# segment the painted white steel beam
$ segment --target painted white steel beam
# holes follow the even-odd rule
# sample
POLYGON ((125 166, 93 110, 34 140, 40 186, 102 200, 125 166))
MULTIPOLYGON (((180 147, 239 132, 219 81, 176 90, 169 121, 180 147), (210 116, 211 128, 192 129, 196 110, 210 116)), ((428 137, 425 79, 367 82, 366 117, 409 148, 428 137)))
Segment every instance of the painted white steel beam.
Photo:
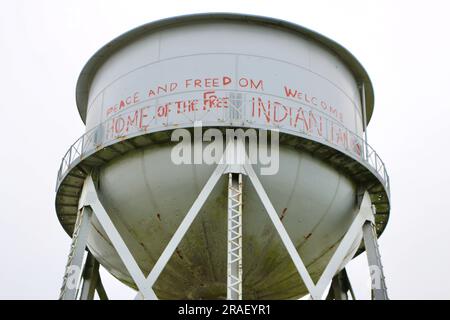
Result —
POLYGON ((130 275, 133 279, 140 292, 142 293, 145 299, 157 299, 157 298, 152 288, 146 285, 145 281, 145 277, 135 260, 107 213, 97 196, 94 184, 91 177, 89 176, 86 181, 87 193, 84 205, 91 207, 97 219, 106 233, 130 275))
MULTIPOLYGON (((88 190, 85 200, 85 208, 91 208, 96 216, 140 291, 137 298, 150 299, 157 299, 153 286, 191 225, 197 216, 221 176, 226 173, 240 177, 239 181, 242 183, 242 173, 248 175, 271 220, 290 256, 300 276, 308 290, 312 299, 321 299, 328 285, 339 270, 352 245, 362 230, 363 226, 366 222, 373 224, 374 218, 369 194, 365 192, 359 212, 341 241, 317 283, 314 283, 296 248, 289 236, 255 172, 250 164, 247 162, 243 164, 230 166, 226 163, 220 163, 210 177, 156 263, 147 278, 145 277, 102 205, 98 199, 92 178, 88 177, 87 185, 88 190)), ((234 273, 228 270, 228 278, 232 274, 236 275, 233 281, 227 280, 228 288, 227 295, 228 299, 242 299, 242 278, 238 278, 239 268, 234 273), (240 290, 229 290, 232 287, 240 288, 240 290)), ((242 259, 236 260, 234 258, 228 261, 229 267, 236 262, 242 266, 242 259)), ((242 241, 236 249, 242 250, 242 241)), ((242 236, 241 232, 238 237, 241 241, 242 236)))
POLYGON ((226 164, 219 164, 214 171, 200 193, 183 220, 156 263, 145 281, 145 285, 148 287, 152 287, 181 241, 203 206, 214 187, 226 169, 226 164))
POLYGON ((314 283, 307 270, 302 260, 290 238, 270 200, 267 195, 263 187, 250 164, 245 164, 244 166, 245 170, 251 181, 275 228, 276 229, 294 264, 304 283, 311 295, 314 299, 318 298, 315 287, 314 283))

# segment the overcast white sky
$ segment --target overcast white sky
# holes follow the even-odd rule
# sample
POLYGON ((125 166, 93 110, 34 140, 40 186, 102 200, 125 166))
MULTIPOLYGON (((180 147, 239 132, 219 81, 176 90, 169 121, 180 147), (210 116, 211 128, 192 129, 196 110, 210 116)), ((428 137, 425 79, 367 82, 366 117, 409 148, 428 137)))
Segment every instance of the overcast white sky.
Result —
MULTIPOLYGON (((54 299, 58 296, 70 243, 56 217, 54 205, 56 173, 62 156, 68 148, 85 130, 75 105, 75 84, 82 67, 91 55, 102 45, 129 29, 154 20, 181 14, 217 11, 237 12, 264 15, 288 20, 319 32, 342 44, 358 58, 370 75, 375 89, 375 111, 368 131, 369 141, 386 163, 392 184, 392 208, 390 221, 380 243, 390 297, 396 299, 450 299, 450 219, 449 215, 450 183, 449 157, 450 125, 450 18, 450 2, 445 0, 411 1, 318 1, 244 1, 131 1, 88 1, 0 0, 0 131, 2 135, 0 189, 1 208, 0 219, 0 299, 54 299)), ((363 255, 350 262, 348 269, 356 294, 361 298, 369 297, 366 261, 363 255)), ((103 272, 105 286, 111 298, 131 298, 134 293, 103 272)))

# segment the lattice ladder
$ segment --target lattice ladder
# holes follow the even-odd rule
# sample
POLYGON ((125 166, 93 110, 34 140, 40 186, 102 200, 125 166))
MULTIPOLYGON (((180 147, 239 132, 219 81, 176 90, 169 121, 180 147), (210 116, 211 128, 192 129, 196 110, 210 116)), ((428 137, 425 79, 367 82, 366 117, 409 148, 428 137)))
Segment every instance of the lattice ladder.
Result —
POLYGON ((228 200, 228 255, 227 300, 242 300, 242 174, 238 173, 229 173, 228 200))

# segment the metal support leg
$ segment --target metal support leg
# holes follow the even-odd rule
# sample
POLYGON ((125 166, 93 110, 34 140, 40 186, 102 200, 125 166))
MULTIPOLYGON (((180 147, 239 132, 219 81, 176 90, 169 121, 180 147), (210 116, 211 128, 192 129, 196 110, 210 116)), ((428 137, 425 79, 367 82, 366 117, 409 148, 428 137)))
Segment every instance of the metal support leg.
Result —
POLYGON ((355 296, 349 280, 346 272, 345 268, 333 277, 329 292, 326 298, 328 300, 348 300, 348 292, 350 292, 353 300, 355 300, 355 296))
MULTIPOLYGON (((375 282, 373 294, 375 299, 387 298, 386 290, 374 227, 374 219, 369 194, 365 191, 360 210, 349 229, 344 236, 316 285, 315 285, 302 260, 258 178, 247 160, 245 164, 237 163, 229 163, 221 161, 198 196, 146 279, 99 200, 91 177, 87 177, 86 184, 87 190, 84 202, 83 212, 91 213, 91 208, 139 289, 138 298, 151 299, 157 299, 152 287, 191 225, 214 187, 223 174, 229 174, 228 211, 228 264, 227 299, 242 299, 242 174, 248 175, 270 218, 311 296, 312 299, 320 299, 327 286, 336 274, 364 225, 363 232, 370 266, 376 267, 376 274, 380 275, 375 282)), ((81 266, 83 256, 79 254, 80 248, 85 248, 87 235, 84 225, 90 226, 90 221, 86 222, 80 218, 76 225, 73 237, 74 241, 69 259, 68 266, 74 265, 81 266)), ((77 290, 75 285, 75 291, 64 290, 60 293, 62 297, 76 297, 77 290)), ((99 280, 96 284, 100 297, 107 298, 99 280)), ((65 276, 63 288, 66 288, 67 277, 65 276)), ((81 295, 90 297, 89 292, 81 295)), ((244 153, 238 151, 238 156, 244 153)))
POLYGON ((102 283, 101 278, 99 273, 98 275, 98 279, 96 288, 98 295, 101 301, 102 300, 109 300, 105 290, 102 283))
POLYGON ((388 300, 387 289, 385 282, 385 280, 382 263, 381 262, 381 256, 379 250, 376 231, 374 223, 371 221, 366 221, 363 227, 364 242, 366 250, 371 277, 372 287, 372 300, 388 300))
POLYGON ((82 208, 79 212, 74 228, 72 239, 71 247, 64 276, 59 299, 64 300, 75 300, 77 296, 82 265, 86 248, 87 240, 91 225, 90 221, 91 221, 92 210, 89 208, 82 208))
POLYGON ((347 292, 343 289, 342 284, 339 278, 339 274, 338 274, 333 277, 328 295, 327 294, 326 300, 348 300, 347 292))
POLYGON ((229 173, 228 200, 228 256, 227 279, 227 300, 242 300, 242 174, 238 173, 229 173))
POLYGON ((94 298, 95 290, 97 286, 97 282, 99 281, 99 264, 90 252, 89 252, 86 260, 82 277, 83 281, 82 286, 80 297, 80 300, 93 300, 94 298))
POLYGON ((319 280, 316 285, 316 289, 320 297, 325 291, 327 286, 339 270, 339 268, 347 255, 357 236, 360 235, 362 227, 367 218, 367 211, 361 210, 355 218, 352 224, 344 236, 329 262, 328 263, 319 280))

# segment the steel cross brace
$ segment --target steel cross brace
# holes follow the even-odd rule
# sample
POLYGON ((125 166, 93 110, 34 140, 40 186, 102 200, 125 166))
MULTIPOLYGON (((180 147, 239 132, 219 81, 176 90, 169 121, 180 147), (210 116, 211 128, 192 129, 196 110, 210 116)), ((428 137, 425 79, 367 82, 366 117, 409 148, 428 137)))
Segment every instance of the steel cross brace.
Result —
MULTIPOLYGON (((374 218, 369 194, 365 192, 360 210, 328 263, 317 284, 313 282, 302 260, 251 165, 248 160, 243 163, 231 164, 222 161, 216 168, 196 199, 151 271, 147 277, 145 277, 99 200, 95 186, 90 176, 86 179, 85 184, 87 191, 83 206, 91 208, 102 226, 139 290, 137 298, 150 299, 158 299, 152 287, 156 281, 206 201, 217 182, 224 173, 229 173, 231 181, 229 186, 230 190, 229 197, 229 229, 228 252, 228 287, 227 298, 232 299, 242 299, 242 217, 242 174, 247 174, 290 256, 300 276, 307 288, 312 299, 321 299, 327 286, 338 271, 356 238, 360 233, 364 224, 368 222, 373 226, 374 218), (237 176, 238 183, 233 182, 233 176, 237 176)), ((365 237, 365 241, 369 241, 369 236, 365 237)), ((377 240, 372 235, 372 242, 377 240)))
POLYGON ((225 154, 198 196, 149 274, 146 278, 137 264, 98 198, 96 187, 90 175, 85 181, 86 194, 83 207, 91 208, 111 241, 118 254, 140 291, 136 298, 151 299, 157 299, 153 286, 191 225, 219 179, 226 172, 230 174, 229 215, 229 248, 228 269, 229 273, 228 280, 228 299, 242 299, 242 222, 241 218, 242 208, 242 176, 239 172, 245 159, 245 150, 240 140, 237 142, 229 141, 225 154), (238 176, 238 184, 230 177, 238 176))
POLYGON ((219 164, 216 168, 183 220, 154 266, 149 275, 145 277, 119 233, 115 227, 97 196, 97 191, 91 177, 87 177, 85 183, 85 187, 87 191, 83 206, 92 208, 94 213, 120 257, 130 275, 136 284, 143 299, 158 299, 152 287, 181 241, 214 187, 224 172, 227 166, 226 164, 219 164))
MULTIPOLYGON (((369 260, 369 264, 379 266, 379 272, 381 280, 381 290, 377 291, 378 295, 374 298, 382 299, 381 292, 386 292, 380 257, 376 243, 376 234, 373 230, 374 224, 374 215, 370 197, 367 191, 364 194, 359 212, 341 241, 318 281, 315 285, 307 270, 300 256, 280 220, 272 204, 251 165, 244 164, 245 171, 249 177, 263 204, 270 218, 289 254, 299 274, 307 288, 312 299, 321 299, 325 291, 327 286, 338 271, 342 263, 349 251, 353 243, 362 230, 363 226, 372 225, 372 231, 371 236, 364 236, 366 247, 370 244, 376 248, 376 258, 369 260)), ((386 293, 383 298, 388 298, 386 293)))

